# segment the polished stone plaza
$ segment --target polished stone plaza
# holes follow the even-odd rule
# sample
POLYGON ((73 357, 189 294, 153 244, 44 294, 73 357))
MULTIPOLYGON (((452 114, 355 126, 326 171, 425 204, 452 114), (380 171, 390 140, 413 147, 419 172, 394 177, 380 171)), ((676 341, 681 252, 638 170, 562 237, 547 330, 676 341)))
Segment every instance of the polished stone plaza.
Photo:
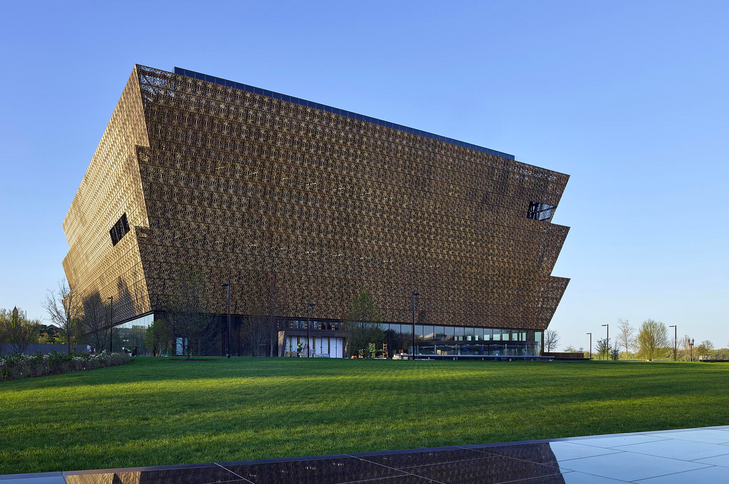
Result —
POLYGON ((0 481, 16 484, 178 483, 199 484, 209 483, 284 484, 302 483, 321 484, 474 484, 478 483, 551 484, 564 483, 607 484, 625 482, 637 482, 649 484, 696 483, 729 483, 729 426, 570 438, 540 441, 480 445, 269 460, 172 466, 0 476, 0 481))

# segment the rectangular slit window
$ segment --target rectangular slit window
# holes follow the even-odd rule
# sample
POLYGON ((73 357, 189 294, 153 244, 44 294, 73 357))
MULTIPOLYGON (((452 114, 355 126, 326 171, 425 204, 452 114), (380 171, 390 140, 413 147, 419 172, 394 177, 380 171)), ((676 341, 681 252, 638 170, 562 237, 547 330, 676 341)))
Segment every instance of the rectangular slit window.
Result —
POLYGON ((113 246, 115 246, 130 230, 129 225, 127 219, 126 213, 124 213, 118 221, 114 225, 110 230, 110 234, 113 246))
POLYGON ((542 221, 550 221, 556 208, 556 206, 549 205, 538 202, 531 201, 528 209, 527 218, 530 219, 542 221))

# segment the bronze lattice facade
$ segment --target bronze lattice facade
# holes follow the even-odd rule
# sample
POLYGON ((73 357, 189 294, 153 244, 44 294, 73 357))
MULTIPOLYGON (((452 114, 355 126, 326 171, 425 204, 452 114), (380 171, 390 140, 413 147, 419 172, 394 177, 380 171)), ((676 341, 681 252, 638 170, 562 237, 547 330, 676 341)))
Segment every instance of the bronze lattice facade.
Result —
POLYGON ((232 281, 232 312, 242 314, 265 298, 259 281, 275 278, 281 296, 278 310, 282 319, 306 316, 306 302, 315 301, 317 318, 343 319, 355 294, 366 288, 372 295, 384 322, 411 322, 411 292, 419 291, 418 322, 424 324, 541 330, 547 328, 569 280, 550 275, 569 228, 550 223, 569 176, 519 162, 510 155, 306 101, 180 69, 173 73, 136 65, 66 217, 64 227, 70 248, 63 265, 71 287, 86 294, 98 291, 103 300, 113 295, 115 323, 160 310, 176 268, 186 264, 201 269, 219 298, 214 302, 220 313, 226 313, 226 294, 219 283, 232 281))

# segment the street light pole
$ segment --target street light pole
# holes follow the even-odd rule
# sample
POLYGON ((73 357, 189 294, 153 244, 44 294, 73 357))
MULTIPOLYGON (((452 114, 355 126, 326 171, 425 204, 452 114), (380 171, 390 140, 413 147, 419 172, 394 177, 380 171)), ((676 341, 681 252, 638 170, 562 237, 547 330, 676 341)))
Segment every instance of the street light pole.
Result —
POLYGON ((689 339, 688 343, 690 347, 690 360, 692 363, 693 359, 692 352, 695 341, 695 339, 689 339))
POLYGON ((231 285, 230 280, 226 283, 221 284, 222 287, 227 287, 227 294, 228 298, 227 305, 227 328, 226 337, 227 341, 226 345, 227 351, 227 355, 226 353, 227 359, 231 357, 230 333, 231 331, 231 285))
POLYGON ((307 303, 307 354, 307 358, 311 357, 310 356, 310 308, 316 305, 315 303, 307 303))
POLYGON ((110 323, 109 334, 110 332, 109 341, 109 354, 111 354, 113 350, 113 340, 112 336, 113 328, 113 296, 111 296, 107 298, 111 301, 110 308, 110 323))
POLYGON ((674 329, 674 350, 673 354, 674 358, 674 361, 677 361, 677 327, 676 325, 672 325, 668 328, 673 327, 674 329))
POLYGON ((421 294, 417 292, 413 292, 412 297, 413 301, 412 302, 412 348, 411 352, 413 361, 415 358, 415 323, 416 301, 416 297, 421 294))
POLYGON ((606 359, 609 359, 610 348, 609 339, 609 324, 605 324, 601 325, 604 327, 606 326, 607 327, 606 346, 606 359))
POLYGON ((589 358, 591 361, 592 355, 591 357, 592 341, 592 334, 591 332, 587 332, 589 333, 585 333, 590 336, 589 341, 590 341, 589 346, 589 358))

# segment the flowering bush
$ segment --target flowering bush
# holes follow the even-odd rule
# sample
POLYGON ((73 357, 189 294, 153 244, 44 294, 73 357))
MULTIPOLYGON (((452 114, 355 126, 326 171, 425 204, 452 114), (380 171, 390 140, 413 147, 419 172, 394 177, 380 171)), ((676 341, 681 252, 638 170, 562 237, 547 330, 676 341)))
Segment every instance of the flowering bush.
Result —
POLYGON ((110 366, 117 366, 127 363, 132 360, 127 353, 97 354, 67 354, 54 352, 47 354, 24 355, 22 354, 0 355, 0 381, 5 380, 39 376, 94 369, 110 366))

